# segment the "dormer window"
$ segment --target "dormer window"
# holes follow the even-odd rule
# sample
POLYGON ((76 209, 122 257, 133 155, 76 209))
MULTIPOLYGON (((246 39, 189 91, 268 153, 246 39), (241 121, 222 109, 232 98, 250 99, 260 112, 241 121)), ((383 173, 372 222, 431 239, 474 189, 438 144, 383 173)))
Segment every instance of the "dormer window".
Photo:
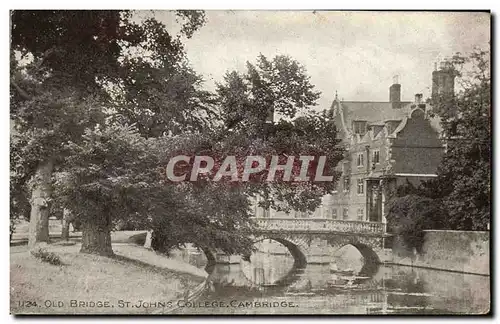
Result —
POLYGON ((385 122, 385 126, 388 132, 388 134, 392 134, 396 129, 398 125, 399 125, 401 121, 399 120, 390 120, 385 122))
POLYGON ((391 134, 393 131, 392 126, 390 122, 388 122, 387 124, 386 122, 386 127, 388 134, 391 134))
POLYGON ((367 122, 365 121, 353 121, 352 126, 354 134, 364 135, 367 131, 367 122))
POLYGON ((381 132, 384 127, 384 125, 373 125, 372 124, 371 129, 373 129, 373 135, 376 136, 381 132))

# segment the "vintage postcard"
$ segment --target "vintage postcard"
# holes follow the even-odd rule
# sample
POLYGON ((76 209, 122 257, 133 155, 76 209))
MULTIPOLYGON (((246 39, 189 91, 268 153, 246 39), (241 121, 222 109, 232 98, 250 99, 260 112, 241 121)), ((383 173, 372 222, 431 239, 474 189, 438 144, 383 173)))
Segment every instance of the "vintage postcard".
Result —
POLYGON ((492 130, 490 33, 491 15, 488 11, 399 11, 85 10, 11 10, 10 19, 10 311, 14 315, 242 315, 488 315, 491 311, 490 243, 492 130))

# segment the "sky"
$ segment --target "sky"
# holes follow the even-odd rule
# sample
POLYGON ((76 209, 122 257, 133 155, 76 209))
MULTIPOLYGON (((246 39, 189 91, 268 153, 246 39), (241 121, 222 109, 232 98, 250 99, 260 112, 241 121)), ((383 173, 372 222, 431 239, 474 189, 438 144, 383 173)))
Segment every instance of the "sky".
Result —
POLYGON ((389 101, 389 88, 395 75, 399 75, 399 82, 402 86, 402 100, 413 100, 416 93, 423 93, 425 98, 429 96, 434 63, 457 52, 470 52, 475 46, 485 49, 489 48, 490 32, 490 17, 488 13, 443 12, 360 12, 306 11, 206 11, 207 23, 189 39, 185 40, 187 55, 194 69, 205 77, 207 88, 214 89, 214 81, 221 81, 226 72, 232 70, 244 71, 246 62, 254 62, 260 52, 269 58, 279 54, 289 55, 305 66, 312 82, 322 94, 318 104, 319 109, 329 108, 337 90, 339 98, 347 100, 389 101))

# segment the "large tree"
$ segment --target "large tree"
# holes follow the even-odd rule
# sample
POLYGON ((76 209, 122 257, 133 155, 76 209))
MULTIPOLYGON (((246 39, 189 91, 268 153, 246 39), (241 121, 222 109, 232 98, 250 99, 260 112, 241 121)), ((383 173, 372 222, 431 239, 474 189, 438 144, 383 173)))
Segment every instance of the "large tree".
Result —
POLYGON ((158 182, 157 166, 158 160, 152 148, 153 144, 140 135, 135 127, 113 123, 103 127, 99 126, 86 130, 79 141, 68 141, 65 148, 71 154, 67 155, 65 171, 58 174, 55 186, 55 198, 57 202, 69 209, 74 217, 81 221, 83 227, 81 252, 108 255, 113 255, 110 233, 114 223, 131 215, 135 217, 137 221, 146 224, 148 213, 149 202, 158 182))
MULTIPOLYGON (((342 157, 333 123, 325 113, 316 113, 313 108, 319 96, 310 82, 304 67, 290 57, 278 56, 271 60, 261 55, 255 65, 248 63, 246 74, 229 73, 213 95, 201 89, 201 78, 188 66, 180 38, 170 35, 163 24, 151 17, 139 18, 128 12, 78 12, 44 11, 40 12, 13 12, 13 50, 28 57, 28 64, 13 67, 11 115, 20 136, 13 148, 16 174, 22 179, 34 178, 31 222, 34 229, 30 242, 49 240, 46 234, 49 205, 53 200, 83 223, 82 252, 112 255, 110 232, 117 219, 134 217, 146 227, 154 229, 155 247, 163 251, 190 241, 204 248, 221 248, 229 253, 247 253, 251 244, 248 233, 252 230, 250 199, 256 195, 263 197, 262 206, 283 209, 312 210, 319 206, 322 196, 335 188, 333 182, 311 182, 289 183, 280 181, 281 173, 274 182, 263 181, 267 173, 256 174, 249 183, 222 181, 216 183, 205 180, 175 185, 165 179, 165 167, 170 157, 180 153, 192 155, 210 154, 220 158, 230 155, 237 155, 240 163, 247 155, 280 156, 281 164, 290 156, 307 155, 327 157, 327 173, 342 157), (284 118, 274 123, 266 121, 272 112, 284 118), (56 170, 55 196, 51 180, 56 170), (39 23, 40 31, 33 29, 39 23), (33 177, 37 169, 39 176, 33 177)), ((177 15, 186 19, 181 31, 187 38, 204 22, 203 13, 180 11, 177 15)), ((309 173, 313 176, 316 159, 309 173)))
MULTIPOLYGON (((90 232, 98 234, 96 239, 82 247, 84 251, 110 255, 112 251, 109 239, 109 231, 113 222, 123 217, 131 217, 153 231, 153 248, 167 252, 172 248, 190 242, 204 249, 221 249, 227 252, 249 254, 251 247, 251 197, 258 195, 263 196, 262 205, 283 209, 312 210, 319 205, 321 197, 335 188, 332 182, 317 183, 307 182, 290 184, 279 180, 269 183, 264 180, 267 175, 265 171, 255 175, 251 182, 245 183, 225 178, 215 183, 204 177, 193 183, 174 184, 166 179, 165 172, 169 159, 177 154, 214 156, 218 166, 227 155, 237 155, 240 169, 247 155, 280 156, 283 164, 286 156, 309 155, 326 155, 331 169, 341 157, 342 151, 338 146, 335 127, 325 114, 311 111, 318 94, 314 92, 303 67, 289 57, 277 57, 267 74, 260 68, 249 64, 249 73, 245 75, 230 72, 215 97, 203 91, 192 91, 185 102, 175 98, 184 93, 159 76, 153 79, 155 85, 162 85, 163 92, 153 89, 151 100, 146 96, 131 97, 131 101, 118 101, 124 106, 117 106, 117 113, 108 120, 104 129, 92 129, 79 144, 71 145, 67 173, 59 187, 63 190, 59 195, 78 214, 82 203, 88 204, 80 218, 95 229, 90 232), (272 82, 267 81, 267 85, 253 84, 270 77, 271 72, 282 79, 282 84, 303 84, 288 95, 284 89, 277 93, 272 82), (274 124, 265 122, 270 110, 287 116, 289 120, 282 120, 274 124), (242 95, 232 83, 232 76, 247 89, 242 95), (243 110, 238 102, 229 102, 234 95, 247 105, 243 110), (118 126, 124 123, 134 123, 134 129, 118 126), (159 120, 152 129, 149 120, 159 120), (177 101, 179 116, 173 110, 177 101), (167 102, 161 106, 157 97, 167 102), (95 223, 96 217, 104 222, 95 223), (122 131, 111 130, 117 127, 122 131)), ((258 59, 262 64, 269 61, 262 56, 258 59)), ((139 84, 140 91, 152 91, 139 84)))
POLYGON ((456 55, 451 62, 458 76, 459 91, 453 96, 442 95, 434 99, 433 105, 436 113, 440 118, 443 129, 443 135, 446 145, 446 151, 438 171, 438 178, 427 184, 426 191, 436 198, 441 200, 449 215, 448 223, 455 229, 472 230, 486 230, 490 223, 491 209, 491 143, 492 139, 491 126, 491 94, 490 55, 488 51, 477 50, 467 56, 456 55))
MULTIPOLYGON (((14 125, 15 133, 11 142, 13 154, 11 168, 16 180, 16 187, 25 186, 31 178, 29 187, 31 208, 29 245, 33 246, 37 242, 48 241, 48 216, 52 199, 52 187, 51 182, 53 174, 64 162, 66 140, 78 141, 86 129, 92 129, 97 125, 105 125, 109 116, 116 112, 116 101, 120 98, 130 101, 135 95, 127 97, 127 93, 134 91, 132 84, 142 84, 141 79, 145 78, 143 71, 148 66, 155 66, 155 61, 134 61, 128 53, 145 52, 156 54, 173 67, 180 63, 183 56, 183 48, 179 35, 170 35, 163 24, 148 16, 145 21, 137 22, 132 12, 106 11, 20 11, 11 12, 11 119, 14 125), (140 67, 138 73, 131 67, 132 63, 140 67)), ((184 21, 180 33, 189 37, 204 22, 203 13, 195 11, 178 11, 177 16, 184 21)), ((14 192, 23 192, 20 188, 14 192)))
MULTIPOLYGON (((490 223, 491 209, 491 88, 489 52, 477 50, 467 56, 457 53, 448 63, 447 67, 450 73, 454 73, 457 78, 458 89, 456 93, 442 93, 432 98, 433 114, 439 117, 442 128, 442 137, 445 148, 445 153, 438 168, 437 177, 431 180, 422 182, 417 188, 407 185, 398 188, 398 193, 389 203, 393 219, 400 212, 408 214, 410 203, 417 205, 425 200, 429 205, 438 206, 447 213, 431 212, 446 218, 439 227, 443 227, 455 230, 486 230, 490 223)), ((425 219, 430 217, 424 215, 429 209, 425 207, 417 217, 425 219)), ((410 227, 417 231, 417 227, 412 222, 410 227)), ((432 228, 432 222, 427 222, 427 228, 432 228)))
MULTIPOLYGON (((342 157, 343 151, 340 147, 333 121, 324 113, 315 112, 314 107, 319 96, 311 83, 304 67, 288 56, 279 56, 269 59, 260 54, 255 65, 248 62, 246 73, 228 72, 221 83, 217 84, 217 123, 176 148, 169 156, 180 154, 190 156, 201 155, 214 157, 214 170, 194 183, 184 183, 177 185, 184 198, 178 200, 179 204, 185 204, 186 208, 177 214, 174 210, 154 218, 153 248, 165 250, 186 242, 192 242, 203 248, 219 248, 228 253, 249 253, 251 245, 249 238, 253 225, 250 218, 253 214, 252 199, 258 196, 262 207, 288 211, 292 209, 310 212, 320 205, 322 196, 334 190, 335 182, 313 182, 318 156, 324 155, 327 159, 326 171, 337 181, 339 175, 332 170, 342 157), (240 176, 247 156, 262 155, 269 166, 271 156, 279 156, 279 164, 285 164, 288 158, 309 155, 315 157, 308 174, 312 181, 296 182, 283 181, 284 173, 279 170, 274 181, 267 181, 268 169, 253 175, 248 181, 226 177, 217 182, 210 181, 227 156, 235 156, 237 168, 240 176), (272 122, 272 115, 281 120, 272 122)), ((296 162, 294 168, 296 174, 301 165, 296 162)), ((185 169, 190 170, 193 158, 185 169)))

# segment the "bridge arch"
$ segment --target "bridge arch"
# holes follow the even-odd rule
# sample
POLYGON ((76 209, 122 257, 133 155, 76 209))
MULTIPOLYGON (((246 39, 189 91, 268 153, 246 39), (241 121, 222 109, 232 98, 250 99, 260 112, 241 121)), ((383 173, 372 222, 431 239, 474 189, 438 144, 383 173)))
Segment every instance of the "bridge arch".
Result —
MULTIPOLYGON (((293 263, 289 270, 279 275, 272 282, 264 283, 269 287, 275 287, 276 289, 287 286, 301 279, 301 274, 304 272, 307 265, 307 244, 300 239, 295 237, 293 238, 283 237, 279 235, 263 235, 254 237, 253 244, 255 244, 267 240, 275 241, 283 246, 289 251, 293 258, 293 263)), ((242 268, 242 272, 249 281, 258 285, 256 286, 261 286, 263 284, 254 282, 254 278, 248 276, 248 273, 242 268)), ((242 256, 242 266, 246 263, 250 264, 250 255, 242 256)))
POLYGON ((359 273, 361 275, 371 276, 376 273, 379 267, 380 263, 380 259, 376 251, 370 246, 366 244, 356 241, 350 241, 337 245, 334 254, 341 249, 347 246, 352 246, 357 249, 362 256, 364 261, 363 260, 363 265, 359 273))
POLYGON ((307 265, 307 261, 306 254, 307 256, 306 247, 302 242, 288 238, 281 237, 272 235, 266 235, 257 238, 254 242, 254 244, 261 242, 268 239, 275 241, 286 247, 294 259, 293 269, 304 269, 307 265))

